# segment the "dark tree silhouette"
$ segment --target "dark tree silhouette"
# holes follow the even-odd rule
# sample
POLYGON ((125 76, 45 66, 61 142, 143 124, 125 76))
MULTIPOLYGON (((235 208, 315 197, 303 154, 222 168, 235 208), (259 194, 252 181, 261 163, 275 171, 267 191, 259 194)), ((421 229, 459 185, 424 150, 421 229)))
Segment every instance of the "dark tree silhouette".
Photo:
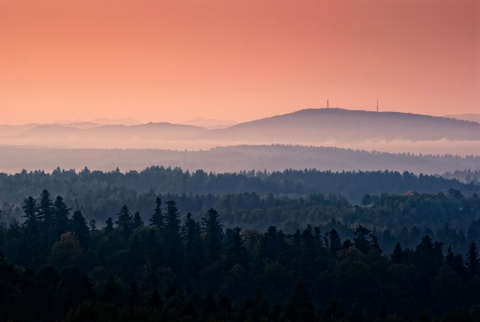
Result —
POLYGON ((167 208, 165 217, 164 221, 165 229, 166 234, 170 237, 179 237, 180 227, 180 215, 177 207, 175 202, 171 200, 166 202, 167 208))
POLYGON ((133 229, 137 229, 137 228, 145 226, 142 218, 140 215, 139 211, 136 211, 133 217, 133 229))
POLYGON ((342 249, 342 245, 341 240, 339 236, 337 231, 335 229, 331 229, 329 233, 329 244, 330 254, 333 256, 340 250, 342 249))
POLYGON ((151 218, 150 219, 150 225, 154 226, 161 229, 164 227, 164 219, 161 207, 161 198, 159 197, 157 197, 155 201, 155 207, 154 212, 151 218))
POLYGON ((479 271, 479 261, 478 250, 476 245, 474 241, 472 240, 469 246, 468 251, 465 258, 465 263, 467 272, 470 277, 474 277, 479 271))
POLYGON ((109 233, 113 231, 114 229, 113 223, 113 219, 110 217, 109 216, 106 220, 106 226, 104 227, 104 231, 107 233, 109 233))
POLYGON ((37 232, 40 227, 41 220, 37 214, 37 210, 36 201, 33 197, 29 196, 29 197, 25 199, 22 208, 24 212, 24 216, 25 220, 23 224, 23 225, 30 233, 37 232))
POLYGON ((355 247, 361 251, 361 252, 366 253, 369 251, 370 247, 370 243, 367 239, 368 235, 370 234, 370 230, 365 227, 361 225, 360 225, 355 229, 354 236, 355 234, 354 243, 355 247))
POLYGON ((302 283, 298 283, 296 287, 292 298, 286 309, 286 314, 289 319, 293 321, 304 321, 306 322, 315 320, 315 312, 313 304, 310 297, 307 292, 302 283))
POLYGON ((48 231, 53 227, 54 213, 55 211, 54 206, 52 202, 50 192, 49 194, 48 190, 44 189, 41 194, 39 200, 38 209, 37 207, 38 215, 39 219, 44 223, 45 229, 47 231, 48 231))
POLYGON ((403 250, 399 242, 397 242, 391 255, 390 256, 391 261, 396 264, 399 264, 403 262, 403 250))
POLYGON ((81 211, 75 211, 73 215, 72 214, 71 224, 70 224, 72 232, 74 232, 79 241, 81 246, 85 248, 88 248, 90 243, 90 232, 86 220, 83 215, 81 211))
POLYGON ((116 221, 117 227, 117 228, 121 233, 122 236, 126 239, 128 239, 133 229, 133 219, 131 214, 127 206, 125 205, 124 205, 118 214, 118 220, 116 221))
POLYGON ((188 213, 186 217, 184 225, 182 228, 182 235, 185 242, 185 259, 184 268, 187 272, 187 275, 198 277, 199 268, 202 263, 203 259, 203 248, 202 241, 200 237, 201 229, 200 225, 191 218, 193 214, 188 213))
POLYGON ((205 244, 205 259, 207 263, 211 263, 219 259, 222 253, 222 239, 223 235, 222 228, 217 211, 213 209, 209 209, 203 219, 204 242, 205 244))
POLYGON ((175 270, 180 269, 182 260, 183 250, 180 233, 180 214, 176 205, 174 201, 171 200, 166 202, 167 208, 165 218, 165 224, 164 228, 165 236, 165 250, 168 266, 175 270))
POLYGON ((57 240, 61 234, 69 230, 69 226, 70 222, 69 216, 71 208, 68 208, 65 204, 61 196, 57 196, 54 203, 54 236, 57 240))

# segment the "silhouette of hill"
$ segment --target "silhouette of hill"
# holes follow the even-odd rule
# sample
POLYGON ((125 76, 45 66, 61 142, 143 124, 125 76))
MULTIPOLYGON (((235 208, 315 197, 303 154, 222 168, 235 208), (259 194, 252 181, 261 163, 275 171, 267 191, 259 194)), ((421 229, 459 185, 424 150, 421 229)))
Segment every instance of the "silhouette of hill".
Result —
POLYGON ((198 117, 180 123, 180 124, 185 125, 190 125, 202 127, 208 129, 217 129, 226 128, 236 124, 238 124, 238 122, 231 120, 224 120, 208 119, 200 117, 198 117))
POLYGON ((80 135, 83 137, 105 138, 112 137, 116 138, 124 136, 129 137, 140 137, 145 139, 161 137, 176 138, 193 138, 207 130, 196 126, 172 124, 164 122, 165 123, 149 123, 145 124, 128 126, 124 125, 107 125, 83 128, 78 128, 73 126, 57 125, 39 125, 25 131, 17 136, 19 138, 25 138, 34 137, 39 138, 43 137, 47 138, 59 136, 76 136, 80 135))
POLYGON ((330 140, 355 142, 356 141, 376 139, 391 140, 404 140, 417 141, 446 139, 451 140, 480 140, 480 124, 447 118, 423 115, 391 112, 375 112, 334 108, 323 108, 321 109, 306 109, 291 113, 238 124, 225 129, 211 131, 205 134, 206 136, 220 138, 225 141, 247 141, 255 143, 267 143, 267 142, 300 144, 314 144, 320 141, 330 140))
POLYGON ((26 130, 19 134, 14 137, 17 138, 29 138, 33 137, 38 138, 49 138, 56 137, 69 138, 73 136, 77 136, 81 134, 86 132, 79 128, 69 126, 61 125, 38 125, 26 130))
POLYGON ((13 136, 18 135, 26 131, 39 125, 40 124, 25 124, 21 125, 0 125, 0 139, 4 139, 4 140, 13 136))
POLYGON ((68 148, 70 147, 79 148, 117 148, 154 147, 157 142, 174 141, 183 141, 193 140, 207 130, 203 128, 189 125, 182 125, 167 123, 151 123, 136 125, 101 125, 93 126, 94 123, 82 124, 75 126, 73 124, 65 125, 37 125, 20 132, 21 133, 10 131, 11 136, 3 136, 10 143, 16 145, 32 145, 68 148), (149 147, 147 143, 152 141, 149 147))

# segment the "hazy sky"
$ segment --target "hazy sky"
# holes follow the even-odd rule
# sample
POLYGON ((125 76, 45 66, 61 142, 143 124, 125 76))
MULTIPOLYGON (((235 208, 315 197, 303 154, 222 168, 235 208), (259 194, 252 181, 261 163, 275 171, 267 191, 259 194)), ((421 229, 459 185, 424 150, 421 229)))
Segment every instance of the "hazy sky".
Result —
POLYGON ((180 121, 202 116, 207 118, 245 120, 285 113, 304 108, 324 107, 328 98, 331 106, 359 109, 374 109, 378 97, 381 109, 437 115, 453 113, 480 113, 480 0, 188 0, 0 0, 0 124, 84 119, 133 117, 142 121, 180 121))

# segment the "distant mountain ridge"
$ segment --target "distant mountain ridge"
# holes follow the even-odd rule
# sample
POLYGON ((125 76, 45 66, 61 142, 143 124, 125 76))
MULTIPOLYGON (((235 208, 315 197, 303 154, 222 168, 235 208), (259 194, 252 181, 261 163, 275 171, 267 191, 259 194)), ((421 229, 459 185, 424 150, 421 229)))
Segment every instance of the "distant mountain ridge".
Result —
POLYGON ((250 134, 254 134, 260 140, 275 139, 284 143, 313 143, 319 138, 326 140, 330 139, 339 140, 355 141, 371 139, 400 140, 410 140, 414 141, 447 139, 454 140, 480 140, 480 124, 460 120, 416 114, 392 112, 376 112, 335 108, 324 108, 320 109, 305 109, 290 113, 238 124, 225 129, 212 131, 205 135, 219 137, 224 139, 237 140, 242 139, 250 134))
POLYGON ((10 138, 13 139, 26 139, 30 138, 43 139, 50 139, 59 137, 63 139, 68 138, 96 139, 100 140, 105 139, 111 140, 118 139, 128 139, 137 138, 146 140, 159 138, 166 139, 192 139, 208 130, 203 128, 190 125, 181 125, 163 122, 151 123, 135 125, 104 125, 92 127, 85 127, 79 128, 69 125, 39 125, 28 129, 10 138))
POLYGON ((180 123, 180 124, 185 125, 190 125, 202 127, 208 129, 215 129, 226 128, 239 123, 235 121, 231 120, 226 120, 208 119, 200 117, 198 117, 180 123))
MULTIPOLYGON (((464 150, 472 152, 462 154, 478 153, 476 147, 480 146, 480 123, 449 118, 407 113, 352 110, 337 108, 321 108, 319 109, 305 109, 290 113, 237 124, 225 128, 213 129, 199 126, 162 122, 133 125, 104 125, 88 122, 84 123, 54 124, 45 125, 31 124, 20 126, 12 126, 0 125, 0 144, 9 145, 22 145, 70 148, 142 148, 165 149, 208 149, 218 146, 246 144, 285 144, 323 146, 335 146, 356 148, 360 145, 364 149, 371 145, 378 150, 390 149, 393 143, 403 142, 405 149, 399 152, 418 152, 408 150, 408 144, 422 142, 423 146, 428 146, 428 142, 441 142, 454 147, 458 145, 464 150)), ((198 122, 208 123, 213 120, 197 119, 198 122)), ((440 149, 440 154, 451 153, 452 149, 444 152, 440 149)))

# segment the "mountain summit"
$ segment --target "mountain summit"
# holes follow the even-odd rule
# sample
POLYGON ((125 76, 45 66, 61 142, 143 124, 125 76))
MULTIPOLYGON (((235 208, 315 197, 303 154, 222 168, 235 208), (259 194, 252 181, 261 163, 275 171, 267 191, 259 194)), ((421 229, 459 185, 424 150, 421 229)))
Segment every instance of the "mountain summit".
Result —
POLYGON ((327 140, 346 141, 353 142, 363 140, 397 140, 424 141, 445 139, 450 140, 480 140, 480 124, 471 122, 441 117, 393 112, 377 112, 357 110, 351 110, 336 108, 323 108, 319 109, 305 109, 290 113, 243 123, 232 126, 226 129, 211 131, 205 134, 206 136, 238 141, 251 140, 255 142, 267 142, 313 144, 319 141, 327 140))

